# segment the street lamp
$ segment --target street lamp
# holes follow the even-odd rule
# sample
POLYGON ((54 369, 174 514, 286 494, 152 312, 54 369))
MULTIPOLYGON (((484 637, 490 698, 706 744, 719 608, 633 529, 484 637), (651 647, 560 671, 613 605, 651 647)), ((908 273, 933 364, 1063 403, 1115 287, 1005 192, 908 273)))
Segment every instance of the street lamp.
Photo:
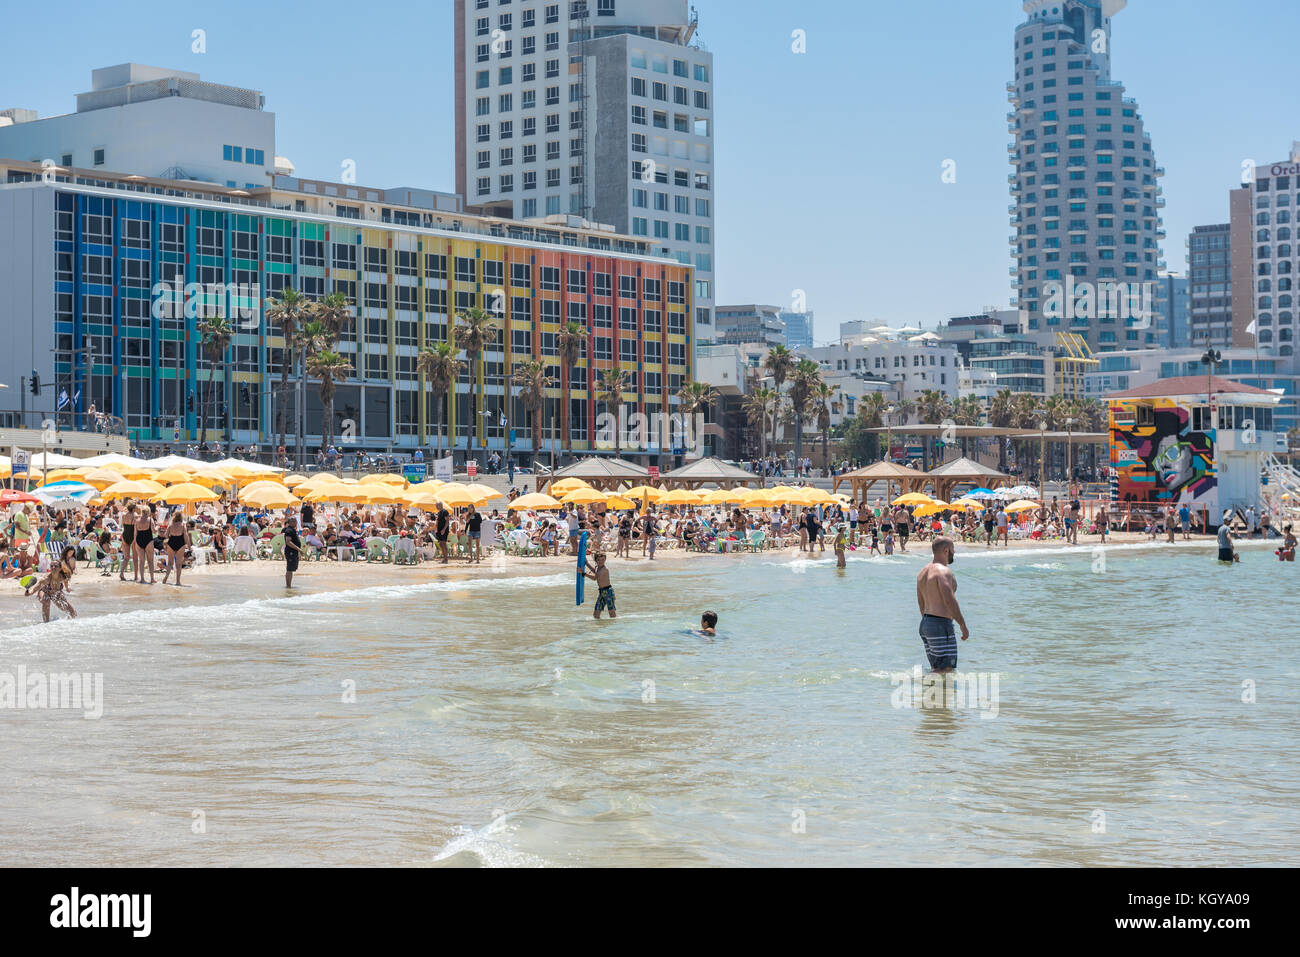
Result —
POLYGON ((1207 348, 1206 352, 1201 358, 1201 362, 1207 366, 1207 402, 1209 409, 1210 425, 1206 428, 1214 428, 1217 416, 1214 404, 1212 380, 1215 371, 1222 362, 1222 353, 1212 348, 1207 348))
POLYGON ((886 460, 892 462, 892 417, 896 411, 896 407, 891 404, 885 408, 884 414, 887 432, 886 453, 886 460))
POLYGON ((1067 465, 1066 474, 1067 488, 1073 479, 1072 466, 1072 432, 1076 419, 1071 417, 1066 419, 1067 433, 1067 465))
POLYGON ((1040 488, 1040 500, 1045 503, 1046 491, 1045 448, 1045 439, 1047 428, 1047 414, 1045 410, 1034 410, 1033 414, 1040 417, 1040 470, 1039 474, 1040 488))

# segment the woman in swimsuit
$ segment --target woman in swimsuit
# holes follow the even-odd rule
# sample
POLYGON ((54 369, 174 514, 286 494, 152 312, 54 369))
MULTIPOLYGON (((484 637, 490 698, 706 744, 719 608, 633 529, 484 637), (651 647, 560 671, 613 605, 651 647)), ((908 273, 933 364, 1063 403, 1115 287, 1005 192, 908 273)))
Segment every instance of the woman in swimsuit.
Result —
POLYGON ((76 569, 76 549, 72 546, 65 546, 58 562, 50 570, 44 578, 28 587, 24 593, 29 596, 34 592, 42 607, 43 619, 47 624, 50 620, 50 608, 51 602, 74 618, 78 615, 67 599, 65 593, 70 590, 70 580, 76 569))
POLYGON ((135 521, 135 582, 144 583, 144 571, 148 569, 151 585, 155 582, 156 576, 153 564, 154 508, 152 504, 142 505, 135 521))
POLYGON ((135 569, 135 534, 136 508, 135 504, 128 504, 124 518, 121 537, 122 543, 122 558, 119 577, 120 581, 125 581, 125 569, 129 565, 135 569))
POLYGON ((191 542, 190 533, 185 523, 181 508, 177 508, 172 514, 166 532, 166 570, 163 584, 167 584, 173 568, 176 574, 176 585, 181 586, 181 575, 185 550, 191 542))

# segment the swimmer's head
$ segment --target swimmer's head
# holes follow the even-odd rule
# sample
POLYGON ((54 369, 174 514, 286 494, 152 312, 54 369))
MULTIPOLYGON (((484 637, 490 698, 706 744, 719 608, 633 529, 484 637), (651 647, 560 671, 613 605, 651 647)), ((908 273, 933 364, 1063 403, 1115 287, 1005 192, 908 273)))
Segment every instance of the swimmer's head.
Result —
POLYGON ((955 546, 952 540, 944 536, 937 536, 932 543, 932 551, 935 561, 946 564, 950 564, 955 561, 955 546))
POLYGON ((702 627, 708 629, 716 628, 718 620, 717 612, 711 611, 706 611, 702 614, 701 623, 702 627))
POLYGON ((606 557, 605 553, 601 552, 597 552, 594 556, 594 560, 597 566, 603 565, 605 563, 606 557))

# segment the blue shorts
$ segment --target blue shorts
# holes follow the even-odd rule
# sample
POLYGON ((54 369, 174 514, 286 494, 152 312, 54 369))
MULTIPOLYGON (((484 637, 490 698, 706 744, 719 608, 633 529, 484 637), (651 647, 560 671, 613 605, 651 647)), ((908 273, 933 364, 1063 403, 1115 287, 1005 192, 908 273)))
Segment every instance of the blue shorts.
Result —
POLYGON ((927 614, 923 616, 919 631, 931 668, 935 670, 956 668, 958 656, 957 639, 953 620, 927 614))
POLYGON ((615 601, 615 595, 612 586, 607 586, 599 589, 597 601, 594 609, 595 613, 599 613, 604 610, 612 612, 616 612, 615 601))

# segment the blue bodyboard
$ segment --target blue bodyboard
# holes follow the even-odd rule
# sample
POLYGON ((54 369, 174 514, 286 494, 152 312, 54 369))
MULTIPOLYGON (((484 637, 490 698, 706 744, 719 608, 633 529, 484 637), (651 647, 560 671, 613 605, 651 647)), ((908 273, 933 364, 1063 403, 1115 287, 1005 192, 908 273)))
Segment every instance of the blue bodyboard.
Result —
POLYGON ((585 574, 588 533, 584 531, 580 534, 578 546, 577 561, 576 603, 579 607, 585 603, 585 574))

